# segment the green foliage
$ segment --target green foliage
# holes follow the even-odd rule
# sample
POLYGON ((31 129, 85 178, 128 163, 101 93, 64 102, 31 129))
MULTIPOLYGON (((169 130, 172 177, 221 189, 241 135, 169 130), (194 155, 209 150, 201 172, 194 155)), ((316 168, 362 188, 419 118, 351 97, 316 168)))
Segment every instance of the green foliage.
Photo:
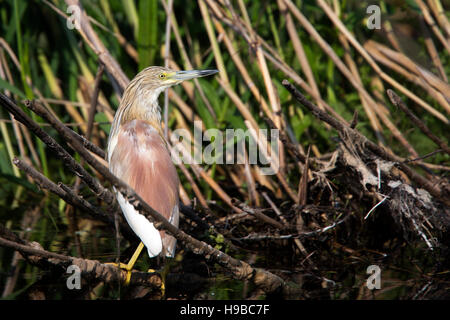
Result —
MULTIPOLYGON (((158 37, 160 30, 158 30, 158 0, 139 0, 139 22, 137 47, 139 56, 139 70, 141 70, 148 66, 155 64, 155 58, 156 54, 161 47, 158 44, 158 37)), ((130 0, 125 2, 131 2, 130 0)))

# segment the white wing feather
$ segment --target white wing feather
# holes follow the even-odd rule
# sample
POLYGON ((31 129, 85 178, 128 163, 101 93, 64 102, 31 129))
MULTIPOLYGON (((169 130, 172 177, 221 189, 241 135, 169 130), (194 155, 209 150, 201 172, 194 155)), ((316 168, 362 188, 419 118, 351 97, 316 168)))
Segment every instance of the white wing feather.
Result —
POLYGON ((121 193, 117 193, 117 199, 120 206, 128 223, 132 229, 141 240, 147 249, 150 257, 154 257, 160 254, 162 250, 162 244, 161 237, 158 230, 154 226, 147 218, 141 214, 127 201, 125 199, 121 193))

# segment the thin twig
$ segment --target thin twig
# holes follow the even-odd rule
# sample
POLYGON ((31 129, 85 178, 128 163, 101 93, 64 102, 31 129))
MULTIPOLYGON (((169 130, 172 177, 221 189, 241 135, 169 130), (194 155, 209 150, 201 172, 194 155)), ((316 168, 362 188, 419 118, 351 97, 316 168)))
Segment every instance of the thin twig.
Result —
MULTIPOLYGON (((170 44, 171 32, 171 21, 170 17, 172 13, 173 5, 173 0, 168 0, 167 8, 168 8, 166 20, 165 32, 165 36, 164 59, 164 64, 167 69, 169 66, 170 44)), ((163 110, 164 114, 163 118, 164 120, 164 135, 167 141, 168 139, 168 134, 169 102, 169 98, 168 93, 169 89, 166 89, 164 93, 164 106, 163 110)), ((164 2, 166 0, 161 0, 164 2)))
POLYGON ((94 86, 94 90, 92 95, 90 109, 89 108, 88 122, 86 134, 86 140, 90 140, 93 127, 94 118, 96 111, 97 101, 99 93, 101 77, 102 77, 104 69, 104 66, 101 62, 98 67, 97 73, 95 79, 94 86))
POLYGON ((432 133, 430 129, 426 125, 423 121, 418 118, 406 105, 396 93, 392 90, 388 88, 387 93, 392 103, 403 111, 418 128, 434 142, 443 150, 450 155, 450 149, 448 145, 442 140, 432 133))

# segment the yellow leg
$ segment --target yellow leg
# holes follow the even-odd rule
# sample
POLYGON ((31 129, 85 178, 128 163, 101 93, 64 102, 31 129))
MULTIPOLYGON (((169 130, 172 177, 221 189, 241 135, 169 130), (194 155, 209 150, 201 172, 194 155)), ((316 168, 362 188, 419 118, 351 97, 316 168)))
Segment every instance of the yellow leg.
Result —
POLYGON ((144 247, 144 245, 141 241, 140 243, 133 255, 127 264, 121 263, 120 262, 118 266, 116 263, 108 263, 111 264, 115 265, 118 267, 127 271, 127 277, 125 283, 125 285, 128 285, 130 281, 131 277, 131 272, 141 252, 144 247))

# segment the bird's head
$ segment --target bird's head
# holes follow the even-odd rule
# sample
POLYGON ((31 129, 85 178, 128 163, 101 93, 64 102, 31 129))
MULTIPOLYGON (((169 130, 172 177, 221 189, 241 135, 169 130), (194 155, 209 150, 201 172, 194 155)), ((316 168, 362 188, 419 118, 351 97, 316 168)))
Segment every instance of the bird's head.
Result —
POLYGON ((199 70, 179 71, 175 71, 168 68, 156 66, 152 66, 144 69, 136 76, 134 80, 138 81, 142 87, 146 90, 153 91, 161 91, 164 89, 180 83, 183 81, 206 76, 214 74, 218 72, 218 70, 199 70))
POLYGON ((158 97, 163 90, 167 88, 180 83, 183 81, 214 74, 219 70, 200 70, 178 71, 163 67, 156 66, 152 66, 144 69, 132 79, 123 94, 119 109, 115 117, 113 124, 112 132, 117 133, 118 127, 122 124, 135 119, 153 121, 159 125, 161 119, 160 110, 158 103, 158 97))

